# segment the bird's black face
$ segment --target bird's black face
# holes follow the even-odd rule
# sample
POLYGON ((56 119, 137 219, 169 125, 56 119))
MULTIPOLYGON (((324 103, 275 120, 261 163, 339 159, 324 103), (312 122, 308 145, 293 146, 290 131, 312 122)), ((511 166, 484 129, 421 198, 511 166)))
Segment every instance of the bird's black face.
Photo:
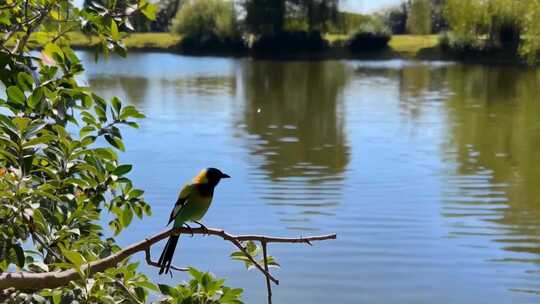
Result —
POLYGON ((218 169, 214 168, 208 168, 206 171, 206 176, 210 184, 212 184, 217 185, 221 179, 226 178, 230 178, 230 176, 222 172, 218 169))

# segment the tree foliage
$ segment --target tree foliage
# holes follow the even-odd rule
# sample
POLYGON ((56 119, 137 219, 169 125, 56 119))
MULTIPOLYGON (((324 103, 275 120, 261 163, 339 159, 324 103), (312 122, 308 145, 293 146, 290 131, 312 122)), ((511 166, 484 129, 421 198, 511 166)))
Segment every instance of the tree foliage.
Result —
POLYGON ((381 19, 374 17, 367 21, 361 24, 348 40, 347 44, 350 50, 354 52, 371 51, 375 51, 384 49, 388 47, 388 43, 391 38, 391 31, 384 23, 381 19))
MULTIPOLYGON (((111 232, 102 226, 105 213, 112 231, 116 236, 131 224, 134 217, 142 218, 151 214, 151 207, 144 199, 144 191, 135 187, 127 176, 133 165, 120 163, 117 152, 125 149, 122 137, 122 128, 139 128, 136 120, 145 117, 133 106, 124 104, 116 97, 106 100, 78 83, 77 78, 84 70, 82 63, 69 46, 66 33, 70 31, 79 31, 98 37, 100 51, 106 55, 112 52, 125 57, 127 51, 120 39, 119 27, 130 28, 130 18, 136 13, 151 19, 155 18, 156 7, 145 0, 93 2, 81 9, 69 0, 8 0, 0 3, 0 79, 3 92, 0 104, 0 272, 17 270, 36 273, 75 269, 81 278, 61 288, 34 291, 30 285, 26 294, 19 290, 0 290, 0 300, 16 303, 125 303, 144 303, 148 298, 149 292, 160 290, 136 269, 138 264, 125 260, 101 273, 90 273, 82 265, 106 257, 119 250, 114 237, 104 237, 111 232)), ((230 299, 236 300, 240 291, 222 288, 222 281, 212 280, 213 293, 220 291, 230 299)), ((208 280, 200 284, 208 289, 208 280)))
POLYGON ((427 0, 411 0, 409 6, 410 4, 409 13, 407 19, 406 26, 408 33, 420 35, 425 35, 431 33, 431 24, 432 20, 431 15, 432 10, 431 7, 431 1, 427 0))
POLYGON ((540 27, 537 22, 540 15, 540 1, 536 0, 528 1, 502 0, 474 0, 468 1, 448 0, 445 9, 445 15, 454 39, 461 43, 480 46, 497 47, 505 49, 518 49, 522 55, 526 56, 530 59, 535 59, 540 48, 540 27))
POLYGON ((389 6, 377 13, 382 17, 386 24, 394 34, 403 34, 407 33, 414 34, 423 34, 438 33, 446 29, 447 27, 443 12, 446 0, 405 0, 400 3, 393 6, 389 6))
POLYGON ((303 26, 305 22, 305 30, 312 31, 324 31, 331 23, 336 21, 338 17, 338 12, 339 0, 243 0, 243 7, 246 14, 244 22, 248 31, 256 34, 271 35, 278 35, 288 30, 287 25, 293 25, 292 30, 304 30, 303 26))
POLYGON ((172 28, 173 32, 186 36, 205 36, 214 35, 220 37, 229 37, 238 35, 238 30, 236 20, 236 14, 232 2, 221 0, 192 0, 183 4, 177 14, 173 22, 172 28))

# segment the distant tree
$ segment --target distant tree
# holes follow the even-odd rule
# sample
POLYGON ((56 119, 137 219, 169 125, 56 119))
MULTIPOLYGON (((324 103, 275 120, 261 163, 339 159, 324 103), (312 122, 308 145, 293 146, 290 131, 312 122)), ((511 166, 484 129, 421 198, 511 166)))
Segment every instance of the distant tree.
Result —
POLYGON ((444 31, 448 28, 448 25, 444 17, 444 8, 446 4, 446 0, 431 0, 431 31, 434 33, 438 33, 444 31))
POLYGON ((385 9, 379 13, 381 15, 382 19, 389 29, 395 34, 405 34, 407 29, 408 6, 406 2, 402 2, 401 4, 394 6, 389 7, 385 9))
POLYGON ((444 14, 450 28, 452 39, 459 45, 466 45, 474 47, 500 47, 504 49, 517 50, 523 55, 534 61, 540 49, 540 25, 538 21, 540 17, 540 1, 536 0, 530 1, 500 0, 472 0, 468 1, 452 0, 446 0, 444 14))
POLYGON ((336 20, 329 22, 329 24, 325 31, 328 33, 339 34, 348 34, 358 29, 362 24, 371 20, 372 16, 348 12, 338 12, 336 20))
POLYGON ((307 24, 307 29, 311 31, 316 30, 325 30, 329 21, 337 19, 339 0, 244 0, 243 5, 246 15, 244 22, 248 31, 258 34, 278 34, 286 31, 286 19, 299 19, 307 24))
POLYGON ((384 22, 391 30, 393 34, 404 34, 408 32, 415 34, 422 34, 437 33, 447 29, 447 23, 444 17, 444 9, 446 0, 403 0, 400 4, 388 7, 377 13, 383 18, 384 22))
POLYGON ((432 23, 431 14, 431 0, 409 0, 409 12, 406 25, 407 31, 412 34, 419 34, 423 35, 431 33, 431 21, 432 23))
POLYGON ((158 12, 156 18, 151 24, 151 31, 159 32, 163 32, 168 31, 173 19, 178 11, 183 1, 179 0, 160 0, 157 2, 158 12))
POLYGON ((308 31, 318 30, 322 31, 325 30, 329 21, 336 21, 338 16, 338 8, 339 0, 299 0, 300 4, 303 9, 308 26, 308 31))
POLYGON ((244 22, 247 30, 250 32, 260 34, 277 34, 284 31, 285 19, 285 0, 244 0, 243 5, 246 15, 244 22))
POLYGON ((172 31, 185 36, 198 36, 196 37, 206 36, 229 37, 237 35, 236 14, 232 3, 224 0, 192 0, 186 2, 178 12, 173 22, 172 31))

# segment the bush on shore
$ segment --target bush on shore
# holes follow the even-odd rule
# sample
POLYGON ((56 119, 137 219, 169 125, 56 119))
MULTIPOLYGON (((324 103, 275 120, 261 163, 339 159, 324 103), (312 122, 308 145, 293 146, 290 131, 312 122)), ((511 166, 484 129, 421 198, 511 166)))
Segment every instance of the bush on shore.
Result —
POLYGON ((471 39, 466 37, 458 36, 451 32, 444 32, 439 39, 439 44, 442 50, 451 54, 462 56, 485 56, 502 55, 517 56, 518 54, 516 48, 510 48, 500 44, 495 43, 488 39, 471 39))
POLYGON ((288 31, 277 34, 268 34, 257 37, 250 46, 253 51, 259 53, 293 53, 310 51, 309 52, 322 50, 328 46, 328 42, 323 37, 319 31, 288 31))
POLYGON ((183 50, 200 52, 209 50, 214 51, 238 51, 244 48, 244 43, 239 30, 233 3, 228 1, 220 0, 190 0, 183 4, 173 21, 172 28, 172 32, 184 36, 180 46, 183 50))
POLYGON ((363 23, 350 38, 347 43, 348 48, 353 52, 371 51, 375 51, 384 49, 388 47, 388 43, 391 38, 391 33, 390 29, 378 20, 371 20, 371 21, 363 23))

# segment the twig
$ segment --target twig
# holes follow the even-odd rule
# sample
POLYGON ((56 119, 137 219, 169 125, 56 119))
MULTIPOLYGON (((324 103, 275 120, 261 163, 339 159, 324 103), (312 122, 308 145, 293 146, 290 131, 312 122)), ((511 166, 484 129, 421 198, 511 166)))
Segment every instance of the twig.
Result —
POLYGON ((118 280, 113 281, 127 294, 129 298, 133 303, 140 304, 144 304, 143 302, 139 301, 137 297, 130 291, 128 287, 118 280))
MULTIPOLYGON (((151 260, 151 256, 150 247, 145 249, 145 259, 147 264, 154 267, 161 268, 161 266, 160 264, 156 262, 151 260)), ((189 270, 188 268, 182 268, 171 265, 170 268, 174 270, 179 271, 185 272, 189 270)))
POLYGON ((70 26, 65 29, 57 34, 51 41, 51 43, 54 43, 60 38, 66 34, 71 31, 75 28, 74 26, 70 26))
POLYGON ((32 231, 31 234, 35 241, 41 245, 44 249, 56 259, 56 261, 62 261, 62 258, 59 256, 57 252, 56 252, 51 248, 37 235, 32 231))
POLYGON ((244 254, 265 276, 265 277, 273 282, 277 285, 279 285, 279 280, 276 278, 266 270, 254 259, 252 255, 248 253, 246 249, 237 239, 221 230, 222 234, 217 234, 223 238, 223 239, 228 240, 231 242, 244 253, 244 254))
MULTIPOLYGON (((262 248, 263 249, 264 265, 266 271, 269 272, 269 268, 267 258, 267 243, 265 242, 261 242, 262 248)), ((266 277, 266 281, 268 300, 268 304, 272 304, 272 292, 271 285, 270 281, 268 277, 266 277)))

